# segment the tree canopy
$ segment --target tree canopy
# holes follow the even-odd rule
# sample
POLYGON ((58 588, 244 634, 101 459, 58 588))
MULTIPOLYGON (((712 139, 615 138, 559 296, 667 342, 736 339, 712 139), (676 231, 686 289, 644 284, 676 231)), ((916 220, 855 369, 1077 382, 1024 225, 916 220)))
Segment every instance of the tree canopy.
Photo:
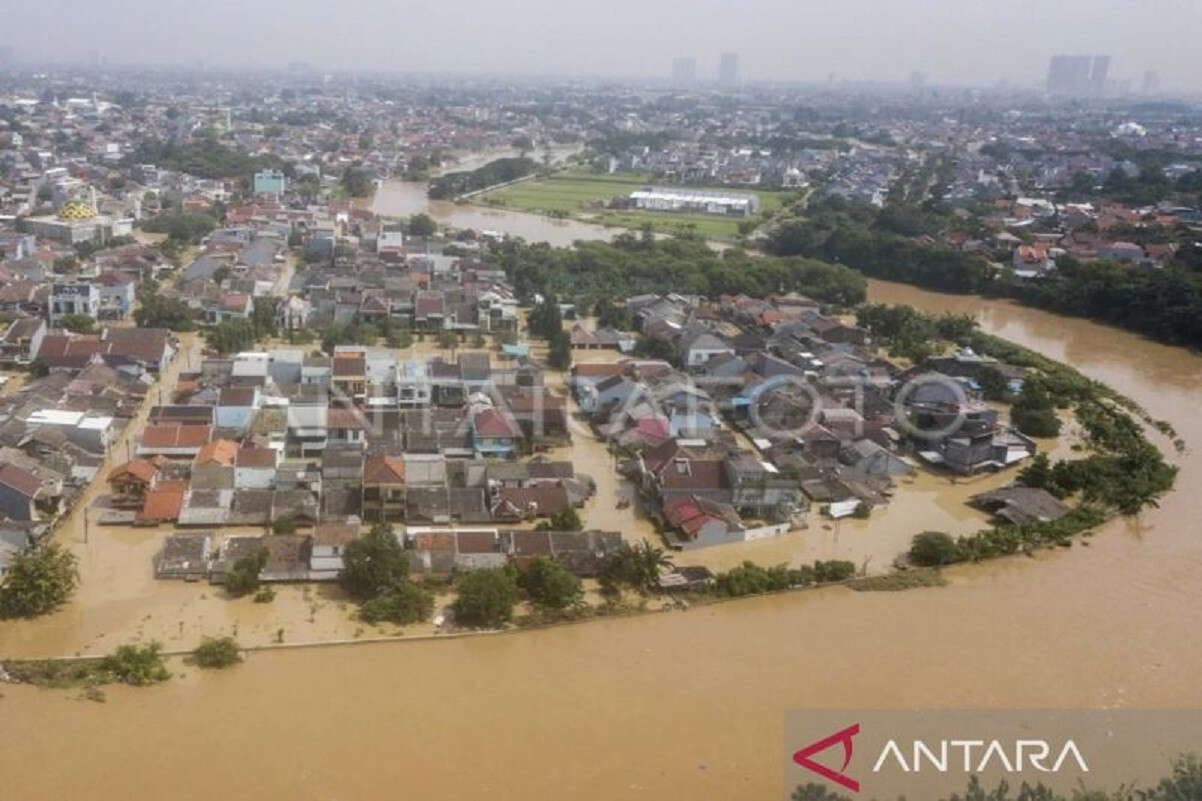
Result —
POLYGON ((465 193, 508 182, 534 173, 538 168, 538 163, 533 159, 523 157, 497 159, 474 170, 451 172, 437 178, 431 182, 428 192, 429 197, 433 199, 445 199, 454 198, 465 193))
POLYGON ((385 523, 377 523, 363 536, 351 542, 345 547, 343 555, 343 569, 339 576, 340 585, 351 597, 361 601, 376 597, 407 579, 409 566, 408 560, 391 527, 385 523))
POLYGON ((581 601, 583 592, 580 580, 569 570, 558 562, 542 557, 537 557, 521 573, 518 578, 518 584, 529 600, 536 606, 546 609, 557 611, 565 609, 581 601))
POLYGON ((847 267, 806 258, 782 258, 753 256, 735 248, 717 254, 702 240, 687 238, 658 239, 625 233, 615 237, 613 242, 580 241, 570 248, 554 248, 544 243, 532 244, 508 239, 493 248, 486 258, 505 271, 520 298, 531 299, 536 292, 548 297, 571 298, 592 308, 598 300, 647 293, 680 292, 716 297, 724 293, 743 293, 758 296, 785 291, 799 291, 821 302, 851 306, 864 300, 867 285, 862 275, 847 267))
POLYGON ((490 628, 499 628, 511 619, 514 606, 520 598, 519 588, 511 571, 505 568, 486 568, 467 572, 457 581, 457 596, 453 606, 456 621, 467 626, 490 628))
POLYGON ((67 601, 78 585, 78 561, 75 555, 58 543, 51 542, 28 548, 18 553, 12 560, 7 571, 0 582, 0 617, 31 617, 51 612, 67 601))

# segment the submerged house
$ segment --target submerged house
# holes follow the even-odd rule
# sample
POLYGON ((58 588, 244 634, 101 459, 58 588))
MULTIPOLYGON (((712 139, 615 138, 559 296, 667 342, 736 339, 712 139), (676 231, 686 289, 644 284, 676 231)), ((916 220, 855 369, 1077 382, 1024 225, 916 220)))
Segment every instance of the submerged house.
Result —
POLYGON ((670 528, 664 535, 669 545, 678 550, 687 550, 721 544, 744 541, 745 537, 742 521, 732 506, 700 496, 693 494, 677 496, 663 504, 663 514, 670 528))
POLYGON ((973 496, 969 501, 972 505, 992 513, 1009 523, 1020 526, 1055 521, 1068 514, 1069 507, 1043 489, 1013 485, 973 496))

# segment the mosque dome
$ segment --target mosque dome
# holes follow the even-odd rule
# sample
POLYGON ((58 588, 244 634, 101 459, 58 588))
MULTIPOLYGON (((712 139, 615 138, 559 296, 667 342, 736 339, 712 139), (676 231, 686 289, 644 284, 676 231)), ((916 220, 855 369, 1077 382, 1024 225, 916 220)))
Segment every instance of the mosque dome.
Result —
POLYGON ((85 220, 94 218, 96 215, 91 205, 86 202, 78 200, 74 200, 66 203, 58 210, 58 218, 65 220, 85 220))

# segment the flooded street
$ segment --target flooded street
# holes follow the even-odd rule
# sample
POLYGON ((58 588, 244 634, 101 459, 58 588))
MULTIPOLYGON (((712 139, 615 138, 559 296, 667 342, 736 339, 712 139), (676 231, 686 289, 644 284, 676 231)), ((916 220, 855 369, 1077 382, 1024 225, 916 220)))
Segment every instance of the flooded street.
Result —
MULTIPOLYGON (((247 797, 302 799, 453 799, 778 798, 784 710, 803 707, 1202 706, 1197 670, 1202 663, 1202 542, 1196 522, 1202 518, 1202 423, 1198 418, 1202 358, 1121 331, 995 301, 949 296, 872 281, 869 299, 977 314, 983 328, 1066 362, 1130 396, 1176 427, 1191 449, 1172 458, 1182 466, 1177 490, 1137 519, 1112 521, 1084 546, 949 570, 950 586, 902 593, 860 593, 834 588, 504 636, 252 653, 245 665, 217 674, 174 663, 183 676, 151 689, 109 688, 105 705, 76 699, 76 693, 0 685, 0 715, 9 736, 0 757, 6 797, 30 801, 83 797, 112 801, 134 798, 208 799, 226 797, 232 785, 247 797), (271 760, 266 748, 288 755, 271 760)), ((957 498, 978 486, 939 487, 921 476, 873 519, 826 530, 815 515, 810 531, 735 549, 763 563, 854 554, 857 537, 895 537, 903 543, 935 513, 969 529, 976 526, 957 498)), ((602 485, 587 519, 596 525, 621 524, 611 501, 623 489, 592 466, 609 457, 602 448, 577 467, 602 485)), ((142 581, 149 545, 131 541, 139 573, 114 566, 114 583, 142 581)), ((0 628, 0 653, 27 629, 0 628)), ((317 620, 334 614, 338 601, 324 598, 317 620)), ((136 582, 126 594, 130 611, 141 604, 136 582)))

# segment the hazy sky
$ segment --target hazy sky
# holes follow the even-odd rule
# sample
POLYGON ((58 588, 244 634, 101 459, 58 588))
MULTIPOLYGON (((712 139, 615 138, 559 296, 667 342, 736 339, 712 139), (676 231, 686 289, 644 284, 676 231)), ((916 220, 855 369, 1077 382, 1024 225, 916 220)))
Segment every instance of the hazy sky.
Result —
POLYGON ((722 50, 738 51, 743 78, 824 81, 830 73, 851 80, 906 80, 913 69, 924 71, 932 81, 987 84, 1002 79, 1029 84, 1042 80, 1049 56, 1056 52, 1113 54, 1111 74, 1138 80, 1148 68, 1158 70, 1166 87, 1193 89, 1202 79, 1202 50, 1196 42, 1202 27, 1202 0, 712 0, 306 0, 41 0, 9 4, 1 15, 0 43, 12 44, 23 59, 83 60, 93 49, 107 61, 242 66, 282 66, 291 60, 306 60, 319 67, 474 73, 667 76, 673 55, 695 56, 700 76, 714 76, 722 50))

